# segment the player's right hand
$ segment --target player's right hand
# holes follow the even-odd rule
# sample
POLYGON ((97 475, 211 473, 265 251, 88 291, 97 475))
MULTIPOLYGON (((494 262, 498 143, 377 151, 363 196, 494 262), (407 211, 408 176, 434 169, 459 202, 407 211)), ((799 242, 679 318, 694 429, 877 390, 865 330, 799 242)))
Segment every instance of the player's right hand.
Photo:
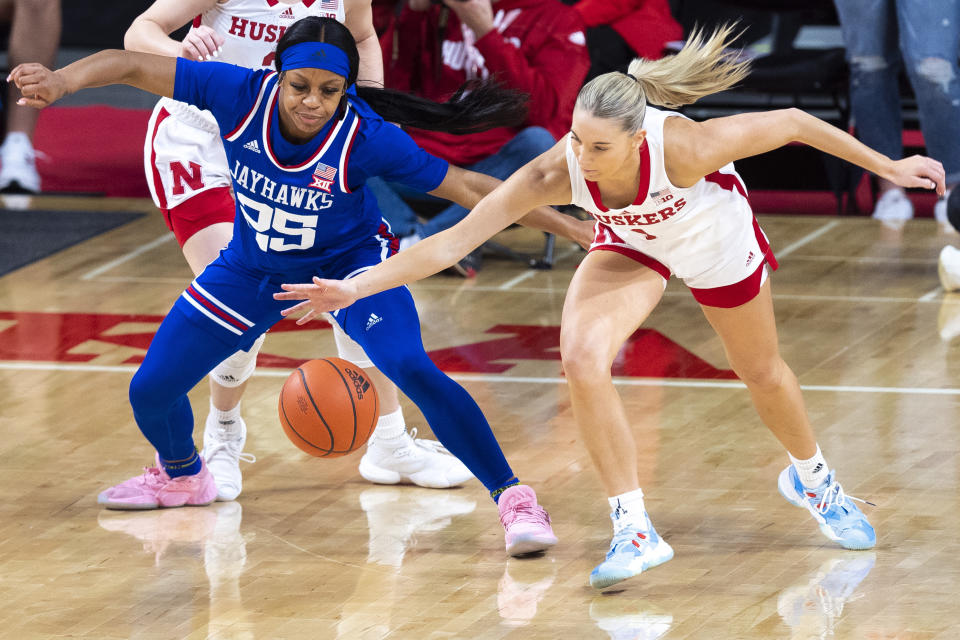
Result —
POLYGON ((945 171, 942 163, 931 158, 918 155, 914 155, 891 163, 889 172, 880 176, 900 186, 910 188, 920 188, 933 189, 940 196, 945 195, 945 171))
POLYGON ((314 276, 311 283, 293 284, 281 284, 282 292, 274 293, 273 298, 277 300, 302 300, 302 302, 281 311, 281 315, 285 317, 303 311, 307 312, 295 324, 302 325, 326 312, 332 312, 349 306, 358 299, 354 280, 327 280, 314 276))
POLYGON ((215 59, 219 54, 226 39, 208 26, 202 25, 190 30, 180 45, 179 57, 201 61, 215 59))
POLYGON ((42 108, 54 102, 68 93, 68 86, 63 76, 37 63, 25 63, 13 68, 6 81, 15 83, 23 96, 16 101, 18 105, 42 108))

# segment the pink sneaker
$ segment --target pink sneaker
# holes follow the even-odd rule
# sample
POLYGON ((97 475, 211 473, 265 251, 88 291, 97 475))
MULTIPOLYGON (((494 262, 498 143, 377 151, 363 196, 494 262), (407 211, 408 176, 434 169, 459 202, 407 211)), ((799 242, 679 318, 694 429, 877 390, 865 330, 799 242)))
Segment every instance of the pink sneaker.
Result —
POLYGON ((97 502, 109 509, 126 510, 141 510, 156 509, 161 507, 198 506, 209 504, 216 499, 217 489, 212 475, 203 462, 200 473, 194 475, 171 478, 157 461, 157 467, 146 467, 143 474, 129 479, 100 493, 97 502))
POLYGON ((538 503, 534 490, 527 485, 516 485, 507 489, 501 494, 498 504, 501 522, 505 530, 505 542, 507 554, 517 556, 546 550, 557 543, 557 539, 553 532, 549 515, 538 503))

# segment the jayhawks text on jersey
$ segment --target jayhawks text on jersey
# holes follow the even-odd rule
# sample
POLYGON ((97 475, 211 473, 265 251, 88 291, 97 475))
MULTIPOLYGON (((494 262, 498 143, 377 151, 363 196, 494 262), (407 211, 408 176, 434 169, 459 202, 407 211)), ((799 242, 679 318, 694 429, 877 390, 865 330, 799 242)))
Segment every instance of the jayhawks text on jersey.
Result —
POLYGON ((421 191, 433 191, 446 175, 448 163, 423 151, 399 128, 382 120, 364 101, 349 93, 344 112, 335 116, 306 144, 291 144, 280 133, 278 99, 280 88, 277 72, 262 70, 254 71, 231 65, 178 59, 174 98, 210 111, 219 124, 231 173, 236 203, 236 215, 231 248, 241 253, 246 265, 266 271, 282 272, 339 259, 359 243, 382 237, 385 226, 374 198, 365 185, 367 179, 377 175, 421 191))

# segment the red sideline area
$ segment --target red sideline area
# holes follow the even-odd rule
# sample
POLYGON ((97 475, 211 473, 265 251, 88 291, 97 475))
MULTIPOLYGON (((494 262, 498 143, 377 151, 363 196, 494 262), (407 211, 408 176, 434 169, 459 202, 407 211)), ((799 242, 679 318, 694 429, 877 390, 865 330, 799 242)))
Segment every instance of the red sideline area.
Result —
MULTIPOLYGON (((82 107, 52 107, 41 111, 35 137, 35 146, 50 158, 38 162, 44 192, 60 192, 102 194, 112 197, 149 197, 143 169, 143 144, 150 112, 145 110, 122 109, 99 105, 82 107)), ((750 201, 756 213, 816 214, 833 215, 837 213, 837 204, 832 192, 818 191, 750 190, 750 201)), ((910 192, 917 217, 930 217, 936 197, 932 192, 910 192)), ((867 215, 872 209, 872 196, 866 175, 857 189, 856 198, 860 211, 867 215)), ((918 131, 904 131, 904 144, 907 149, 924 147, 922 137, 918 131)))
POLYGON ((49 157, 45 160, 40 158, 37 163, 44 193, 60 192, 102 194, 113 197, 150 197, 144 175, 143 154, 144 142, 150 110, 122 109, 98 105, 79 107, 51 107, 41 111, 34 138, 35 147, 49 157))

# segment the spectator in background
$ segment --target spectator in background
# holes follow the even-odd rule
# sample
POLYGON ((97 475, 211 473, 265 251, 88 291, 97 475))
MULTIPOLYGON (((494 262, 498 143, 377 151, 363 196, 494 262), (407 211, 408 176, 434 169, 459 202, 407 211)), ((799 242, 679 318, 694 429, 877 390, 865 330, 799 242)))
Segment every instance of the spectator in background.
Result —
POLYGON ((588 81, 601 74, 613 71, 625 71, 632 59, 639 57, 652 60, 661 58, 667 42, 683 40, 683 29, 671 13, 668 0, 580 0, 573 8, 580 14, 587 29, 586 35, 591 64, 587 77, 588 81))
MULTIPOLYGON (((960 179, 960 72, 957 65, 960 48, 960 0, 939 0, 932 2, 913 0, 834 0, 842 27, 851 71, 850 92, 852 113, 858 136, 865 144, 896 160, 903 157, 901 108, 898 77, 903 63, 918 103, 920 124, 929 156, 943 163, 946 173, 947 194, 934 205, 935 218, 943 224, 947 221, 947 197, 960 179)), ((872 216, 888 222, 901 222, 913 217, 913 207, 902 188, 880 177, 878 181, 879 196, 872 216)))
MULTIPOLYGON (((34 61, 52 67, 60 39, 61 25, 60 0, 0 0, 0 20, 10 24, 7 64, 10 70, 19 64, 34 61)), ((15 104, 20 96, 18 89, 11 82, 7 87, 5 125, 5 137, 0 148, 0 191, 38 193, 41 189, 41 181, 35 165, 36 152, 33 147, 32 140, 38 117, 38 111, 32 108, 15 104)))
MULTIPOLYGON (((438 101, 446 100, 466 81, 495 75, 503 85, 530 95, 528 120, 520 127, 495 129, 481 133, 454 136, 442 132, 414 130, 408 132, 421 148, 454 164, 503 179, 550 147, 568 131, 573 104, 590 64, 582 24, 577 12, 556 0, 446 0, 432 5, 430 0, 410 0, 382 38, 386 86, 438 101)), ((402 247, 454 225, 469 212, 453 203, 423 225, 405 199, 415 203, 435 199, 377 179, 368 182, 394 234, 400 237, 402 247)), ((479 249, 459 263, 458 273, 469 275, 479 267, 479 249)))

